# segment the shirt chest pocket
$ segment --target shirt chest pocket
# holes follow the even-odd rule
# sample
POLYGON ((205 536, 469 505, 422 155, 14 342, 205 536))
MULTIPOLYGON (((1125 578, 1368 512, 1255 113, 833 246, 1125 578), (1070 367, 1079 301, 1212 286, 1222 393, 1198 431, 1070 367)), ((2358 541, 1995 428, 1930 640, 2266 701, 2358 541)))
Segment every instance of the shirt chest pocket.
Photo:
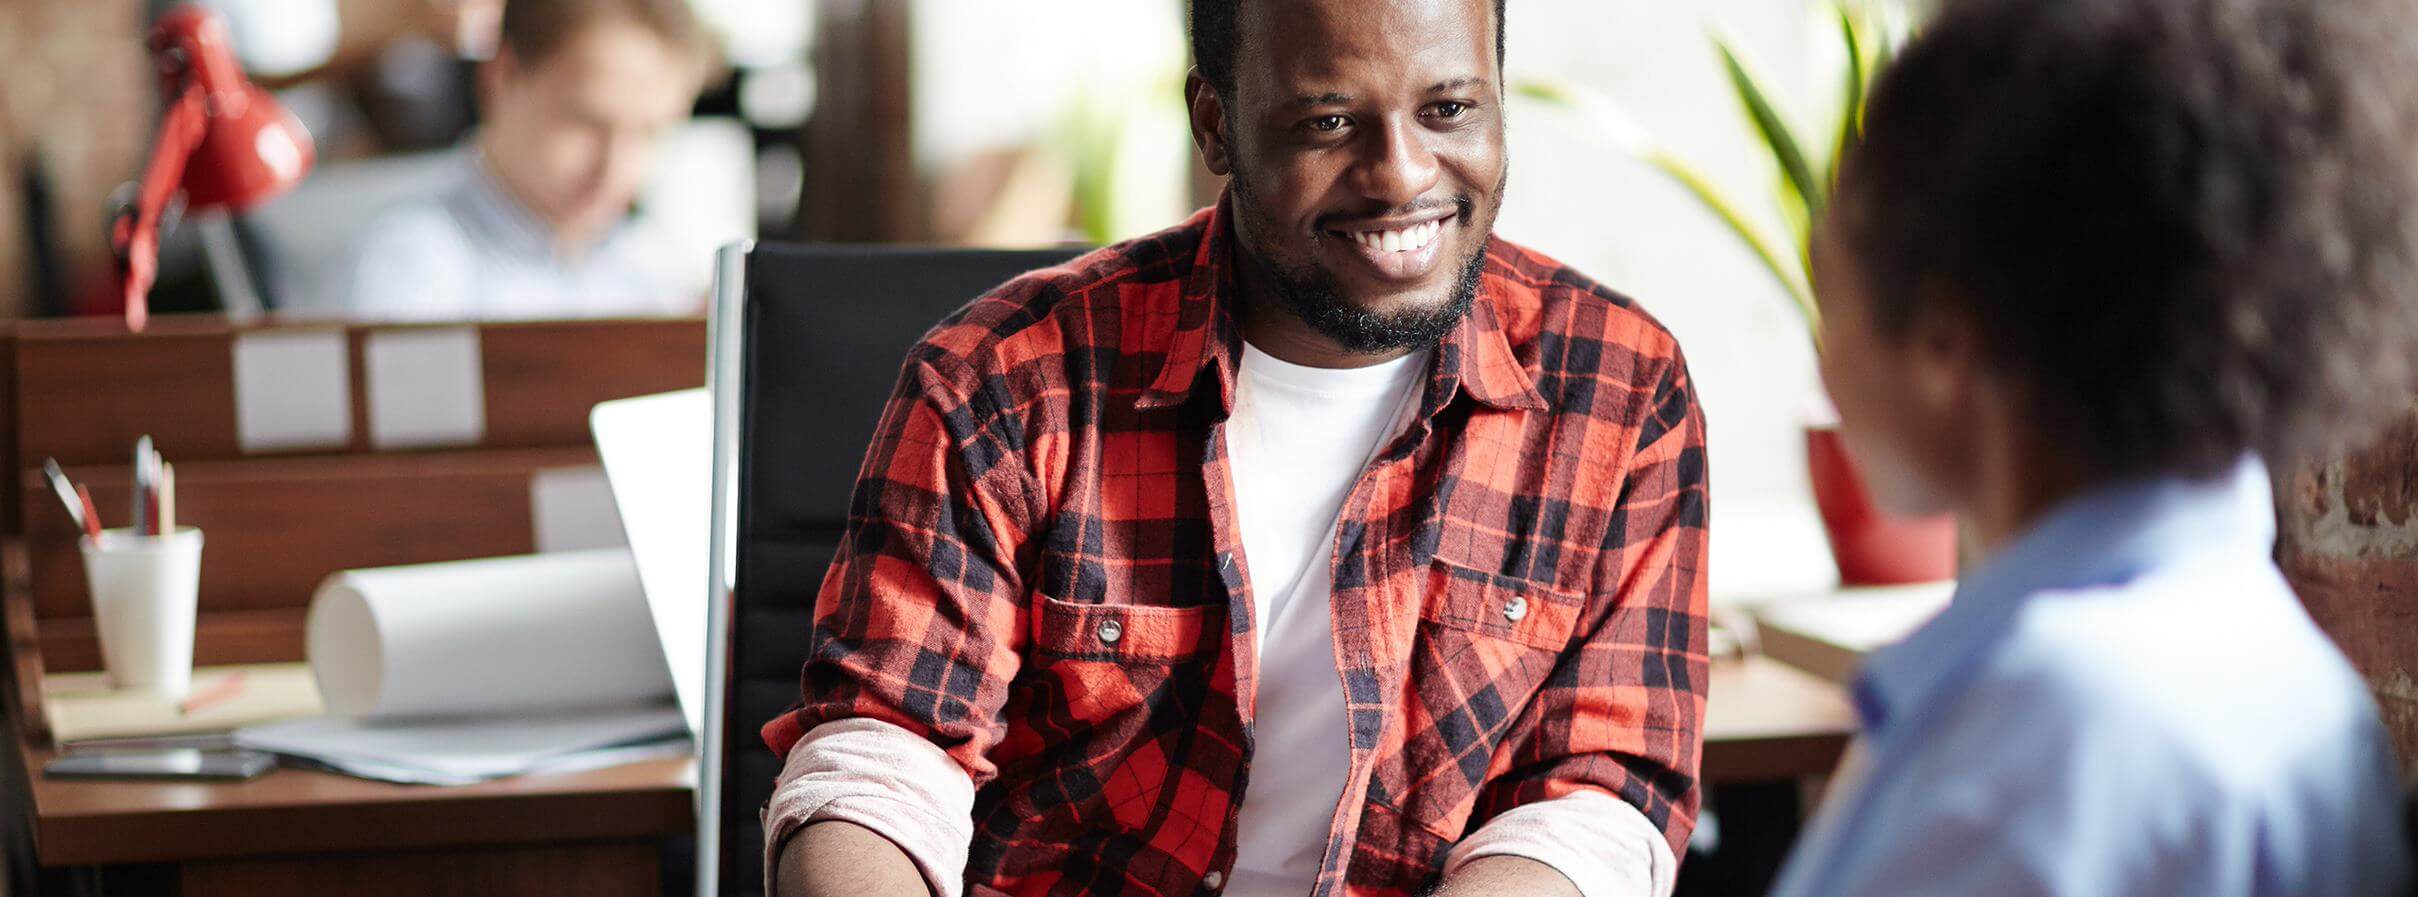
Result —
POLYGON ((1143 725, 1152 710, 1177 702, 1198 702, 1209 684, 1208 679, 1226 637, 1224 608, 1207 606, 1173 607, 1073 603, 1039 595, 1032 616, 1032 649, 1027 661, 1059 695, 1057 704, 1073 721, 1107 735, 1139 736, 1146 733, 1120 731, 1143 725))
POLYGON ((1490 574, 1439 557, 1428 571, 1404 694, 1406 725, 1396 763, 1380 763, 1371 799, 1386 802, 1408 820, 1449 841, 1460 837, 1483 786, 1495 772, 1497 756, 1523 736, 1519 722, 1572 645, 1585 603, 1582 597, 1531 581, 1490 574))
POLYGON ((1024 681, 1035 688, 1022 721, 1037 753, 1036 779, 1048 785, 1026 796, 1034 804, 1018 810, 1022 819, 1055 819, 1074 826, 1064 831, 1111 829, 1139 832, 1148 830, 1152 812, 1185 769, 1195 729, 1218 719, 1232 720, 1232 700, 1225 700, 1222 716, 1213 699, 1220 693, 1231 695, 1231 681, 1218 676, 1227 634, 1225 608, 1081 604, 1040 597, 1032 613, 1032 639, 1024 681))
POLYGON ((1535 581, 1487 573, 1440 557, 1432 563, 1421 604, 1422 630, 1442 629, 1558 653, 1570 643, 1584 598, 1535 581))

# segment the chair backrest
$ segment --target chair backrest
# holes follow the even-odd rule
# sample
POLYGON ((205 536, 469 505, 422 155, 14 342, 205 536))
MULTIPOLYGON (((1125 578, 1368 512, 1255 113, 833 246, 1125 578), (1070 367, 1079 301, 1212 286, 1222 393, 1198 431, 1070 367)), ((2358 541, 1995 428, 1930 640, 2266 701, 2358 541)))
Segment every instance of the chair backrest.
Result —
POLYGON ((715 593, 732 596, 717 603, 715 656, 728 665, 713 676, 700 785, 700 897, 760 894, 763 840, 759 814, 782 763, 758 740, 757 729, 797 701, 813 599, 838 544, 861 462, 909 348, 943 317, 1018 274, 1071 260, 1079 250, 1008 251, 768 245, 724 249, 715 294, 716 484, 715 593))

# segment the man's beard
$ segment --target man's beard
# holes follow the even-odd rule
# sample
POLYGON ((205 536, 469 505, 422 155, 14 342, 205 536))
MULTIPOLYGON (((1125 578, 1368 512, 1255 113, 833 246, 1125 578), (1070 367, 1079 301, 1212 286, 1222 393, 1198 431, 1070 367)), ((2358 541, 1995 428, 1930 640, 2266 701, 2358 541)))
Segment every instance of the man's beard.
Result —
POLYGON ((1293 271, 1271 265, 1270 273, 1278 300, 1290 312, 1351 354, 1376 355, 1398 350, 1418 350, 1435 346, 1468 314, 1480 286, 1485 265, 1485 247, 1483 241, 1462 265, 1443 304, 1388 313, 1361 308, 1343 296, 1331 275, 1311 265, 1293 271))
MULTIPOLYGON (((1363 309, 1344 297, 1333 276, 1312 264, 1289 268, 1271 261, 1265 269, 1273 285, 1278 302, 1289 312, 1346 351, 1358 355, 1377 355, 1395 351, 1427 349, 1439 344, 1470 311, 1481 283, 1485 266, 1487 241, 1481 239, 1462 263, 1445 303, 1389 313, 1363 309)), ((1247 190, 1240 188, 1245 176, 1238 164, 1233 173, 1236 189, 1232 191, 1237 213, 1249 215, 1247 190)), ((1460 221, 1474 221, 1470 201, 1465 198, 1455 203, 1461 208, 1460 221)))

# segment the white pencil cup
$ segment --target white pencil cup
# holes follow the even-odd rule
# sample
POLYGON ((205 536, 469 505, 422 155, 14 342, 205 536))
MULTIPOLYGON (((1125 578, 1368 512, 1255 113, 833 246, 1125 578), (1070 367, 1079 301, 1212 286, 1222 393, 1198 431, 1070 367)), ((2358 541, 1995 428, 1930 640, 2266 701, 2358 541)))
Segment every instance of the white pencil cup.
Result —
POLYGON ((199 528, 183 527, 168 536, 145 536, 128 529, 104 531, 97 542, 88 536, 80 541, 104 664, 112 687, 179 698, 189 692, 193 668, 200 561, 204 540, 199 528))

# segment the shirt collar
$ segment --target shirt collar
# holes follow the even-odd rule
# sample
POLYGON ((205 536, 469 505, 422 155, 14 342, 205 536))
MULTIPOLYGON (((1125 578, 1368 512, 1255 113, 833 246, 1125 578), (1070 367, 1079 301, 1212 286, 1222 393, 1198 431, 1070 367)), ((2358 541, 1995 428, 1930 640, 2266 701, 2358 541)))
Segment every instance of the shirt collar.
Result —
POLYGON ((1858 676, 1854 696, 1867 730, 1875 732, 1914 715, 1969 674, 2008 627, 2029 596, 2045 592, 2111 585, 2207 556, 2267 556, 2276 538, 2272 489, 2265 464, 2253 456, 2240 461, 2230 472, 2206 479, 2167 477, 2136 480, 2097 489, 2059 505, 2010 546, 1962 580, 1948 608, 1904 641, 1875 652, 1858 676))
MULTIPOLYGON (((1230 302, 1233 288, 1230 196, 1198 213, 1183 226, 1202 235, 1181 290, 1151 290, 1144 308, 1145 319, 1174 321, 1173 329, 1154 332, 1145 351, 1156 351, 1164 358, 1157 373, 1137 401, 1137 408, 1162 408, 1183 404, 1201 385, 1201 372, 1209 370, 1219 391, 1221 409, 1230 415, 1241 340, 1230 302)), ((1469 312, 1435 348, 1421 418, 1429 417, 1446 407, 1462 392, 1492 408, 1542 411, 1549 408, 1514 351, 1496 308, 1498 294, 1519 288, 1502 258, 1499 241, 1489 236, 1480 291, 1469 312)))

